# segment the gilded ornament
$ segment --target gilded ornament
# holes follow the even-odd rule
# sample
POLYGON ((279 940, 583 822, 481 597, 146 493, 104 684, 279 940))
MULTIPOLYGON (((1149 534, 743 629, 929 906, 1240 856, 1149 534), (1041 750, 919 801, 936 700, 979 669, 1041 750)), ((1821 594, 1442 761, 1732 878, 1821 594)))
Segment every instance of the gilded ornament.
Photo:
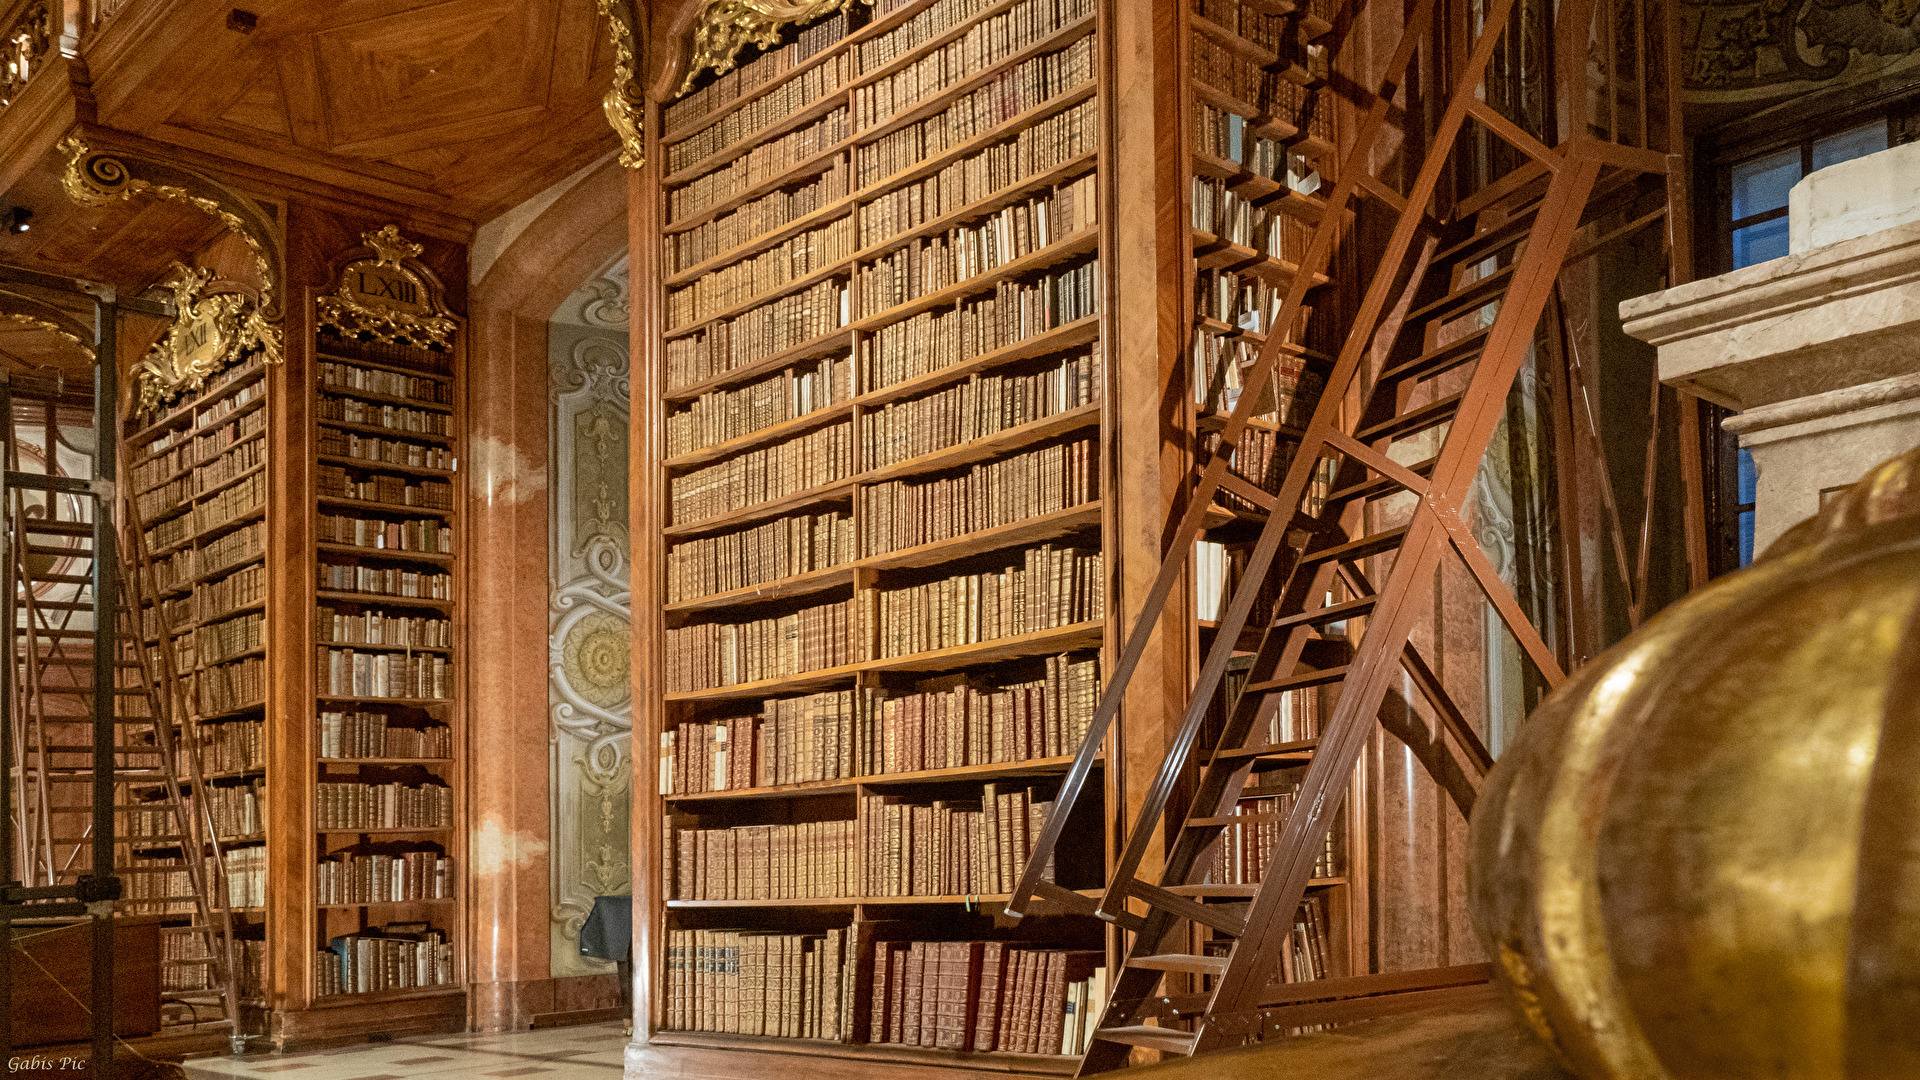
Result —
POLYGON ((237 292, 205 293, 212 276, 209 270, 192 268, 176 262, 162 286, 170 293, 176 314, 166 333, 131 370, 139 413, 148 413, 204 386, 207 378, 254 352, 261 353, 267 363, 281 362, 279 328, 261 319, 258 308, 250 298, 237 292))
POLYGON ((721 75, 733 69, 739 53, 749 45, 764 49, 778 44, 781 32, 788 25, 806 23, 869 0, 801 0, 795 3, 784 3, 779 0, 708 0, 695 31, 692 59, 679 93, 683 94, 691 89, 696 78, 708 68, 721 75))
POLYGON ((423 246, 404 237, 393 223, 362 235, 363 244, 375 257, 353 259, 343 269, 336 291, 315 298, 317 321, 346 338, 405 344, 421 348, 448 348, 458 324, 441 308, 428 280, 407 264, 420 256, 423 246))
POLYGON ((239 195, 221 189, 215 182, 173 166, 91 151, 79 135, 70 135, 58 145, 68 158, 61 182, 69 197, 82 206, 99 207, 143 197, 186 203, 218 220, 246 243, 253 255, 261 283, 257 313, 264 324, 274 324, 274 362, 278 362, 279 284, 279 257, 275 229, 261 210, 239 195), (147 176, 136 175, 136 167, 147 176))
POLYGON ((595 0, 599 13, 607 21, 615 55, 614 72, 610 87, 603 99, 603 107, 609 123, 621 141, 620 165, 634 170, 644 164, 643 106, 644 96, 635 78, 639 31, 638 13, 628 0, 595 0))
POLYGON ((1590 665, 1537 709, 1489 777, 1473 812, 1469 896, 1476 925, 1510 995, 1570 1069, 1586 1080, 1717 1080, 1734 1077, 1920 1077, 1920 757, 1920 447, 1877 467, 1772 546, 1760 560, 1675 604, 1590 665))

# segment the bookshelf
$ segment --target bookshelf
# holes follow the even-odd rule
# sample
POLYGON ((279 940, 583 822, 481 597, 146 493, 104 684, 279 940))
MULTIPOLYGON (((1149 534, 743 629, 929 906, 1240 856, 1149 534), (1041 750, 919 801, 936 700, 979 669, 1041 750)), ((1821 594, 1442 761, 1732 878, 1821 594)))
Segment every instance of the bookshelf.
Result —
MULTIPOLYGON (((1334 96, 1325 86, 1325 58, 1318 43, 1331 29, 1331 4, 1318 0, 1181 0, 1175 4, 1179 46, 1172 76, 1181 99, 1186 148, 1176 251, 1183 254, 1184 320, 1192 388, 1186 415, 1195 455, 1204 455, 1239 397, 1239 374, 1275 330, 1272 322, 1320 218, 1335 164, 1334 96)), ((1322 687, 1293 691, 1268 721, 1268 736, 1245 751, 1246 784, 1233 812, 1250 820, 1224 829, 1210 854, 1205 883, 1184 890, 1204 902, 1242 903, 1255 894, 1269 850, 1317 745, 1320 721, 1333 704, 1322 687)), ((1329 837, 1283 956, 1282 978, 1291 981, 1365 973, 1368 962, 1365 882, 1348 869, 1364 863, 1364 832, 1353 817, 1365 800, 1353 797, 1329 837)), ((1286 330, 1287 362, 1254 416, 1232 471, 1259 489, 1277 491, 1317 399, 1334 348, 1312 313, 1330 280, 1323 274, 1314 280, 1299 324, 1286 330)), ((1193 555, 1197 653, 1213 647, 1213 621, 1247 557, 1259 514, 1245 501, 1224 495, 1193 555)), ((1221 723, 1259 640, 1255 629, 1243 635, 1214 706, 1207 740, 1221 723)), ((1317 667, 1336 667, 1350 656, 1342 623, 1332 623, 1308 644, 1305 661, 1317 667)), ((1195 925, 1189 951, 1203 955, 1227 948, 1216 932, 1195 925)), ((1263 596, 1248 626, 1257 627, 1274 599, 1263 596)), ((1309 497, 1326 493, 1323 480, 1309 497)))
POLYGON ((300 930, 287 955, 285 995, 296 1015, 281 1020, 281 1035, 311 1038, 349 1030, 443 1029, 463 1025, 467 1013, 463 880, 466 713, 462 687, 464 537, 458 486, 464 396, 461 323, 441 305, 439 284, 417 260, 420 250, 390 226, 363 236, 364 247, 341 254, 334 289, 311 296, 310 366, 295 375, 308 406, 303 521, 309 533, 288 542, 310 548, 305 579, 289 584, 304 615, 293 638, 310 669, 288 714, 301 724, 290 776, 298 776, 305 837, 284 859, 300 930))
MULTIPOLYGON (((1097 993, 1110 941, 1099 920, 1058 912, 999 927, 993 919, 1096 703, 1118 567, 1111 540, 1109 367, 1104 314, 1102 6, 1089 0, 884 0, 785 28, 779 41, 653 108, 660 182, 653 210, 660 278, 653 298, 654 411, 663 421, 646 461, 662 527, 647 542, 663 603, 636 615, 660 643, 658 669, 641 676, 659 755, 651 1038, 657 1042, 1070 1074, 1081 1033, 1064 1020, 1066 1005, 1097 993)), ((1060 869, 1074 887, 1101 887, 1112 814, 1100 799, 1070 824, 1075 862, 1060 869)))
MULTIPOLYGON (((242 1023, 252 1027, 266 1003, 263 973, 269 780, 265 742, 266 530, 268 449, 277 418, 271 400, 269 354, 255 344, 230 341, 200 357, 199 379, 170 381, 180 366, 147 383, 122 425, 122 449, 145 565, 135 619, 151 671, 171 678, 175 744, 185 748, 176 777, 188 813, 210 826, 203 841, 181 833, 159 780, 132 781, 123 785, 127 807, 119 827, 127 883, 122 912, 161 916, 161 1007, 165 1022, 182 1031, 204 1017, 225 1014, 226 1004, 214 961, 226 944, 214 928, 231 926, 242 1023), (198 925, 187 861, 199 860, 205 870, 212 925, 198 925)), ((190 306, 186 326, 206 307, 242 300, 204 273, 188 272, 175 291, 190 306)))

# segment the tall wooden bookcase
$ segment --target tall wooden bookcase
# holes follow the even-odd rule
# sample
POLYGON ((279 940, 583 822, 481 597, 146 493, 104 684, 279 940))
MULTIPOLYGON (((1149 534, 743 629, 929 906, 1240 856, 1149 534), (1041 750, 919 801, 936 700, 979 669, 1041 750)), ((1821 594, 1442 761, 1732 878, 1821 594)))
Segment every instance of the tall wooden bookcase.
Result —
POLYGON ((301 503, 282 538, 306 576, 281 581, 304 632, 287 643, 306 677, 285 679, 287 728, 282 738, 290 799, 286 837, 284 905, 299 930, 286 940, 277 1035, 296 1037, 460 1025, 467 1012, 461 877, 464 868, 466 712, 461 680, 464 530, 457 470, 464 426, 462 324, 444 308, 439 284, 417 259, 420 250, 389 225, 340 257, 334 287, 308 295, 305 348, 292 350, 287 391, 299 399, 304 467, 289 474, 288 492, 301 503))
MULTIPOLYGON (((989 914, 1023 861, 1023 832, 1068 764, 1114 636, 1113 445, 1106 301, 1111 203, 1101 172, 1107 139, 1102 3, 1070 0, 914 0, 848 10, 787 31, 777 46, 742 53, 739 69, 650 108, 658 142, 657 265, 650 412, 661 419, 643 459, 663 530, 637 544, 667 603, 635 614, 662 659, 638 684, 660 749, 659 883, 648 912, 659 961, 649 973, 653 1041, 1071 1072, 1072 1056, 916 1037, 873 1017, 892 942, 1014 941, 1088 958, 1107 948, 1106 926, 1086 916, 1039 915, 1000 929, 989 914), (792 1023, 698 999, 713 969, 805 984, 833 1019, 792 1023), (794 937, 807 939, 788 976, 766 957, 794 937), (793 862, 829 876, 790 881, 793 862)), ((1066 880, 1088 890, 1102 885, 1113 811, 1101 800, 1069 826, 1078 860, 1066 880)))
MULTIPOLYGON (((1163 98, 1176 101, 1185 152, 1174 171, 1183 211, 1168 243, 1182 282, 1181 317, 1191 388, 1186 416, 1195 453, 1207 449, 1238 397, 1238 368, 1249 366, 1271 332, 1274 313, 1296 274, 1335 177, 1337 97, 1330 91, 1320 42, 1332 29, 1330 0, 1172 0, 1173 44, 1164 69, 1163 98)), ((1285 961, 1285 979, 1358 975, 1368 970, 1364 827, 1360 828, 1361 799, 1349 799, 1308 890, 1285 961)), ((1320 718, 1332 711, 1328 690, 1295 690, 1268 721, 1267 752, 1254 756, 1239 812, 1253 814, 1287 805, 1317 745, 1320 718)), ((1234 471, 1261 488, 1277 491, 1318 397, 1317 379, 1304 361, 1284 374, 1250 423, 1234 471)), ((1259 528, 1249 507, 1229 497, 1219 500, 1214 519, 1195 552, 1197 618, 1192 643, 1201 655, 1214 646, 1212 610, 1231 589, 1259 528)), ((1261 826, 1223 830, 1206 900, 1241 903, 1253 895, 1262 870, 1251 853, 1271 846, 1261 826)), ((1286 351, 1325 369, 1337 347, 1314 316, 1316 306, 1341 302, 1324 274, 1309 293, 1302 321, 1287 333, 1286 351)), ((1333 623, 1309 644, 1310 662, 1329 668, 1344 662, 1349 653, 1342 623, 1333 623)), ((1232 662, 1215 714, 1222 719, 1241 664, 1232 662)), ((1250 659, 1259 636, 1244 631, 1240 655, 1250 659)), ((1192 951, 1208 952, 1208 942, 1196 940, 1192 951)))

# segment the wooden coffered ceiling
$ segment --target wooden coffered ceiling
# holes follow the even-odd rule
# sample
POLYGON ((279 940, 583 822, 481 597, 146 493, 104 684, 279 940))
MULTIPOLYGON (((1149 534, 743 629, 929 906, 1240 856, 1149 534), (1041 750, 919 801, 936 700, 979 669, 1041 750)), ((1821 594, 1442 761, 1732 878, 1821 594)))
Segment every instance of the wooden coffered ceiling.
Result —
POLYGON ((611 78, 614 50, 592 0, 237 0, 132 0, 82 53, 90 71, 98 125, 220 159, 239 161, 481 224, 614 149, 616 142, 599 105, 611 78))

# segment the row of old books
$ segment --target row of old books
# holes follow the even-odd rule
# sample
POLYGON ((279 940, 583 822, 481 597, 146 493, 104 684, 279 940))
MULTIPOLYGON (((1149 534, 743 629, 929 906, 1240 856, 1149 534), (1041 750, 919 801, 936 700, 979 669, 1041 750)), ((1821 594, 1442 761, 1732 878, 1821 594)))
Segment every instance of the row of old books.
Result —
MULTIPOLYGON (((196 621, 213 619, 263 601, 265 596, 266 575, 264 565, 247 566, 220 579, 197 583, 193 588, 191 595, 192 605, 191 618, 196 621)), ((176 627, 181 626, 184 620, 173 620, 176 627)))
POLYGON ((971 78, 1069 26, 1092 17, 1096 6, 1089 0, 1021 0, 1007 10, 972 25, 964 33, 884 77, 855 87, 852 94, 856 129, 864 129, 884 122, 947 88, 971 78))
POLYGON ((855 269, 860 311, 869 314, 882 312, 987 272, 1092 228, 1096 219, 1097 191, 1093 174, 1060 185, 1051 192, 1002 209, 972 225, 959 226, 937 235, 916 240, 855 269))
POLYGON ((670 482, 671 518, 676 525, 697 522, 797 493, 851 476, 855 468, 852 423, 837 423, 673 477, 670 482))
MULTIPOLYGON (((1201 269, 1195 274, 1195 313, 1197 317, 1226 324, 1230 331, 1264 335, 1271 332, 1280 313, 1286 289, 1259 275, 1223 269, 1201 269)), ((1312 306, 1302 305, 1290 340, 1296 343, 1306 341, 1306 331, 1311 322, 1312 306)))
POLYGON ((248 657, 232 663, 210 666, 201 671, 197 682, 200 711, 203 716, 228 712, 264 701, 266 665, 262 657, 248 657))
POLYGON ((335 359, 386 364, 446 376, 451 370, 451 354, 445 346, 422 346, 406 340, 384 341, 341 337, 332 327, 321 326, 316 334, 316 346, 320 354, 335 359))
POLYGON ((135 499, 135 509, 142 520, 152 520, 162 515, 186 506, 198 492, 193 475, 189 473, 164 483, 141 494, 135 499))
POLYGON ((1044 658, 1041 677, 1010 681, 975 672, 943 676, 900 689, 875 687, 765 700, 759 714, 682 723, 662 734, 658 790, 663 795, 706 793, 984 765, 1072 754, 1083 739, 1099 696, 1097 659, 1058 654, 1044 658))
POLYGON ((712 391, 693 400, 686 408, 670 412, 666 419, 666 456, 673 457, 710 447, 851 400, 853 393, 852 362, 846 355, 810 361, 737 388, 712 391))
POLYGON ((1018 560, 995 570, 959 575, 905 588, 873 590, 876 602, 867 605, 877 637, 877 657, 888 658, 995 640, 1104 618, 1106 585, 1102 550, 1045 544, 1018 552, 1018 560))
POLYGON ((210 496, 195 504, 190 517, 193 523, 192 530, 196 534, 227 523, 237 517, 259 511, 266 501, 267 477, 264 472, 257 472, 245 479, 210 496))
POLYGON ((118 869, 121 880, 121 895, 115 905, 118 912, 124 915, 187 914, 196 912, 196 893, 191 874, 177 858, 169 856, 155 858, 136 854, 128 859, 126 864, 118 869))
MULTIPOLYGON (((1248 340, 1206 333, 1195 333, 1193 355, 1194 399, 1204 412, 1230 413, 1237 405, 1247 382, 1246 374, 1258 357, 1260 346, 1248 340)), ((1310 369, 1301 354, 1282 349, 1250 416, 1271 424, 1304 429, 1318 403, 1325 378, 1317 371, 1310 369)))
POLYGON ((382 609, 359 610, 316 605, 316 640, 323 642, 442 648, 450 647, 452 623, 450 619, 399 615, 382 609))
POLYGON ((1263 115, 1275 118, 1303 133, 1330 141, 1332 118, 1317 94, 1290 78, 1288 73, 1263 66, 1243 53, 1202 34, 1192 34, 1190 42, 1190 71, 1194 79, 1263 115))
MULTIPOLYGON (((1298 435, 1249 425, 1244 431, 1231 453, 1231 471, 1237 476, 1270 493, 1278 493, 1298 447, 1298 435)), ((1315 475, 1309 486, 1308 501, 1317 507, 1330 491, 1333 472, 1330 459, 1323 459, 1315 466, 1315 475)), ((1216 502, 1223 507, 1242 513, 1265 513, 1264 509, 1239 496, 1223 490, 1216 495, 1216 502)), ((1211 454, 1218 443, 1218 432, 1210 432, 1203 442, 1204 452, 1211 454)), ((1301 402, 1302 416, 1311 416, 1311 407, 1301 402)))
POLYGON ((853 516, 836 508, 815 514, 800 513, 735 532, 691 539, 668 549, 666 577, 669 603, 678 602, 766 583, 850 562, 856 557, 853 516))
POLYGON ((978 465, 928 481, 893 481, 859 488, 855 500, 861 508, 862 552, 871 556, 959 538, 1088 503, 1098 497, 1098 448, 1091 439, 1075 439, 978 465))
POLYGON ((254 440, 239 444, 193 470, 192 476, 195 495, 205 493, 263 464, 266 458, 265 440, 254 440))
POLYGON ((1224 180, 1195 176, 1192 181, 1191 224, 1195 230, 1210 233, 1219 240, 1246 247, 1297 265, 1302 261, 1312 240, 1313 227, 1299 217, 1267 208, 1229 187, 1224 180))
POLYGON ((248 651, 264 647, 264 614, 254 613, 202 626, 195 630, 196 647, 200 660, 205 663, 214 663, 228 660, 248 651))
POLYGON ((732 159, 728 163, 668 189, 667 194, 669 224, 705 213, 709 209, 819 156, 831 148, 838 147, 852 135, 850 111, 843 106, 834 109, 818 120, 775 139, 757 144, 748 152, 732 159))
MULTIPOLYGON (((194 431, 203 431, 265 398, 268 389, 264 379, 252 381, 197 411, 194 418, 194 431)), ((217 393, 221 388, 250 379, 259 368, 259 363, 249 363, 230 368, 215 380, 210 380, 204 393, 217 393)))
POLYGON ((852 600, 810 606, 785 615, 740 622, 698 623, 668 630, 668 692, 690 692, 790 676, 857 663, 989 641, 1104 618, 1106 588, 1103 558, 1099 550, 1044 545, 1023 550, 1001 569, 893 589, 861 589, 852 600))
POLYGON ((187 797, 192 813, 200 815, 202 821, 210 822, 216 837, 250 837, 264 832, 264 796, 262 780, 251 779, 238 784, 205 784, 197 786, 187 797))
POLYGON ((869 1042, 961 1050, 1076 1056, 1085 1052, 1108 992, 1103 953, 1001 941, 882 941, 874 942, 869 1042))
POLYGON ((843 1041, 852 1033, 855 969, 849 929, 832 928, 817 934, 784 934, 761 930, 671 929, 668 933, 666 964, 666 1029, 843 1041))
POLYGON ((159 604, 142 607, 139 612, 142 638, 150 642, 158 641, 161 637, 163 628, 181 634, 194 620, 191 595, 163 601, 159 604))
POLYGON ((1193 148, 1199 153, 1234 163, 1247 172, 1276 182, 1295 192, 1309 195, 1320 188, 1320 176, 1310 159, 1280 141, 1258 134, 1250 122, 1240 114, 1201 102, 1195 102, 1191 131, 1193 148))
POLYGON ((260 720, 237 720, 226 722, 195 725, 191 736, 198 751, 199 766, 203 773, 241 772, 264 767, 265 728, 260 720))
POLYGON ((672 900, 775 900, 859 896, 867 878, 859 864, 855 822, 842 820, 782 825, 751 825, 717 829, 674 828, 670 840, 672 900))
POLYGON ((1092 82, 1095 56, 1090 38, 1083 38, 1062 49, 1034 57, 995 75, 990 83, 962 97, 939 112, 923 120, 899 128, 862 147, 856 157, 857 189, 865 189, 983 135, 1009 120, 1092 82))
POLYGON ((663 123, 669 133, 675 134, 759 88, 772 82, 841 41, 851 30, 850 20, 844 12, 804 27, 793 40, 783 45, 764 49, 757 57, 687 92, 663 108, 663 123))
POLYGON ((450 697, 453 684, 453 666, 446 657, 383 652, 370 653, 322 647, 318 649, 317 693, 330 697, 409 699, 445 699, 450 697))
POLYGON ((157 522, 144 530, 144 540, 149 552, 161 552, 186 542, 197 530, 195 515, 188 514, 157 522))
POLYGON ((665 237, 668 273, 676 274, 757 241, 799 219, 815 213, 851 195, 852 178, 849 155, 843 153, 830 157, 828 166, 808 182, 795 187, 779 189, 748 202, 738 208, 682 231, 668 233, 665 237))
POLYGON ((451 527, 440 519, 422 519, 397 521, 320 513, 317 518, 317 539, 322 542, 348 545, 358 547, 436 554, 451 554, 453 540, 451 527))
POLYGON ((852 257, 856 239, 853 219, 850 213, 821 226, 796 235, 767 250, 699 276, 689 285, 668 291, 666 298, 667 324, 670 332, 732 309, 852 257))
POLYGON ((1007 138, 959 160, 923 180, 898 187, 862 204, 859 211, 860 246, 864 248, 965 208, 1094 150, 1098 133, 1096 103, 1088 100, 1048 117, 1007 138))
POLYGON ((409 484, 403 477, 380 473, 357 476, 344 467, 322 464, 317 467, 316 492, 322 497, 439 509, 453 509, 453 489, 450 483, 429 480, 409 484))
POLYGON ((1052 269, 1030 280, 997 282, 994 292, 963 301, 956 308, 932 310, 876 329, 862 339, 860 371, 865 391, 879 390, 1033 338, 1099 312, 1099 263, 1094 258, 1069 268, 1052 269))
POLYGON ((128 473, 135 491, 144 492, 171 480, 187 470, 212 460, 230 447, 259 433, 265 426, 265 411, 255 410, 234 423, 222 425, 213 431, 189 437, 177 430, 167 432, 149 445, 152 455, 129 468, 128 473))
POLYGON ((325 389, 355 391, 408 399, 424 403, 451 404, 451 385, 443 378, 421 377, 356 365, 322 360, 317 364, 319 385, 325 389))
POLYGON ((664 795, 736 790, 854 777, 861 770, 856 749, 860 728, 853 714, 855 696, 852 691, 830 691, 799 697, 766 699, 761 714, 684 723, 661 734, 660 793, 664 795))
POLYGON ((368 853, 340 852, 323 857, 316 866, 316 901, 321 904, 358 904, 451 898, 453 894, 453 862, 443 853, 431 850, 368 853))
POLYGON ((864 415, 861 465, 867 469, 885 467, 1011 429, 1095 402, 1102 394, 1102 371, 1092 350, 1062 357, 1039 371, 1018 374, 982 373, 925 396, 891 404, 864 415))
MULTIPOLYGON (((229 908, 260 908, 265 906, 267 891, 267 848, 259 843, 248 846, 226 849, 221 854, 218 868, 222 876, 209 879, 215 881, 224 879, 227 886, 226 903, 229 908)), ((210 872, 215 869, 213 856, 206 859, 210 872)))
MULTIPOLYGON (((1031 787, 1013 783, 987 783, 978 799, 936 799, 926 803, 910 802, 903 796, 863 795, 859 832, 862 896, 968 896, 1011 893, 1033 853, 1034 845, 1053 802, 1036 798, 1031 787)), ((1055 879, 1050 861, 1045 877, 1055 879)))
MULTIPOLYGON (((1303 899, 1281 949, 1280 968, 1269 983, 1293 983, 1325 978, 1335 974, 1329 960, 1334 954, 1331 944, 1325 896, 1309 895, 1303 899)), ((1207 955, 1222 956, 1228 955, 1232 942, 1224 940, 1207 941, 1203 947, 1207 955)))
POLYGON ((837 331, 851 320, 851 293, 846 280, 834 279, 788 294, 733 318, 714 321, 693 334, 671 338, 665 342, 666 379, 668 387, 683 387, 773 357, 837 331))
MULTIPOLYGON (((1225 826, 1205 868, 1205 883, 1224 885, 1252 885, 1262 881, 1272 860, 1286 821, 1295 806, 1297 789, 1290 787, 1273 794, 1262 794, 1237 800, 1232 816, 1258 819, 1225 826)), ((1340 875, 1336 836, 1330 829, 1322 841, 1312 873, 1314 879, 1330 879, 1340 875)))
POLYGON ((691 168, 716 155, 732 150, 741 142, 832 94, 845 84, 854 74, 853 55, 843 52, 809 68, 795 77, 731 110, 705 126, 677 139, 667 151, 668 171, 675 173, 691 168))
POLYGON ((1297 45, 1297 38, 1289 35, 1290 29, 1297 25, 1296 19, 1282 15, 1270 14, 1239 0, 1193 0, 1192 10, 1194 14, 1275 54, 1286 55, 1297 45))
POLYGON ((452 419, 449 413, 367 401, 352 397, 320 393, 313 403, 316 417, 322 420, 380 428, 392 431, 449 436, 452 419))
POLYGON ((737 623, 701 623, 669 630, 666 669, 668 692, 690 692, 797 675, 802 673, 847 665, 865 659, 853 638, 853 628, 860 624, 853 600, 811 606, 788 614, 737 623))
POLYGON ((319 952, 316 965, 316 994, 326 996, 450 985, 455 983, 453 949, 445 932, 423 922, 389 924, 329 939, 329 949, 319 952))
POLYGON ((430 724, 420 727, 395 725, 385 713, 366 711, 322 711, 319 715, 319 757, 325 759, 443 759, 452 757, 451 729, 444 724, 430 724))
POLYGON ((973 672, 945 676, 918 684, 908 693, 865 687, 861 718, 873 728, 858 744, 872 772, 901 773, 1020 761, 1075 753, 1083 740, 1098 702, 1100 684, 1097 658, 1063 654, 1045 658, 1042 678, 1016 681, 992 679, 973 672))
POLYGON ((190 548, 168 556, 154 559, 152 563, 156 588, 164 590, 186 585, 195 579, 261 556, 264 551, 265 525, 259 522, 224 534, 195 549, 190 548))
POLYGON ((418 468, 452 470, 455 463, 455 456, 450 448, 425 444, 406 440, 364 435, 333 428, 325 428, 318 432, 317 445, 319 454, 352 458, 373 463, 390 464, 418 468))
POLYGON ((409 570, 401 568, 367 566, 354 564, 319 563, 317 567, 317 588, 322 590, 386 595, 405 598, 448 600, 452 599, 452 575, 446 572, 409 570))
POLYGON ((320 782, 315 787, 315 828, 325 830, 445 828, 451 825, 453 806, 451 789, 443 783, 431 780, 417 784, 348 782, 320 782))

